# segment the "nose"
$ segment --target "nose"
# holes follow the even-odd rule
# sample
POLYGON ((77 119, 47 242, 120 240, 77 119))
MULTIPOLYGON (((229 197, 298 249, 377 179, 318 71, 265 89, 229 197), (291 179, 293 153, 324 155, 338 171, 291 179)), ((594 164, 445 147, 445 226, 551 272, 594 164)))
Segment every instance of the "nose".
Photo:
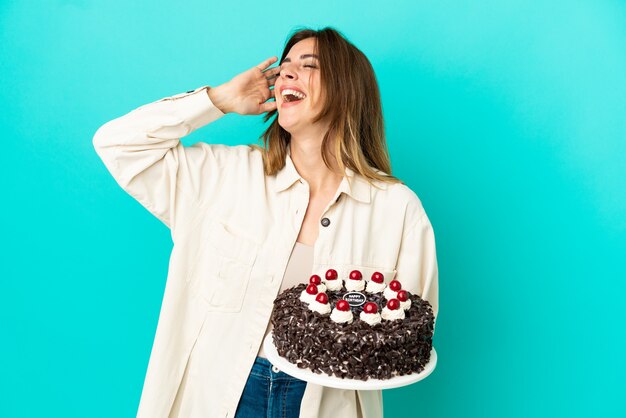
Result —
POLYGON ((286 78, 290 79, 294 79, 297 77, 295 71, 292 71, 290 65, 289 67, 289 63, 285 63, 281 64, 280 76, 286 78))

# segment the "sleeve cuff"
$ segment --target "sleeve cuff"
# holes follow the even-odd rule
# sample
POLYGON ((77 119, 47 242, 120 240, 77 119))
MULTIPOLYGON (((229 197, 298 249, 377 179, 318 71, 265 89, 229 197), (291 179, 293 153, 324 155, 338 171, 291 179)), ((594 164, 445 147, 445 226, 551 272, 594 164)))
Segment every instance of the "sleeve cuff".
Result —
POLYGON ((171 101, 177 115, 183 119, 190 127, 192 132, 225 115, 211 100, 208 94, 208 89, 212 88, 205 85, 189 92, 179 94, 161 99, 162 100, 171 101))

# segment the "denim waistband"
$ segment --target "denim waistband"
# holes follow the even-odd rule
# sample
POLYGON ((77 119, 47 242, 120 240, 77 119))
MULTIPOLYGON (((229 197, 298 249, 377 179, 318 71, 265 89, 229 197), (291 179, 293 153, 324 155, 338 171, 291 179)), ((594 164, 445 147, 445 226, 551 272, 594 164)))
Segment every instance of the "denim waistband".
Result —
POLYGON ((302 381, 283 372, 273 365, 270 361, 265 358, 257 356, 254 363, 253 367, 250 373, 256 376, 261 377, 267 378, 273 380, 281 380, 302 381))

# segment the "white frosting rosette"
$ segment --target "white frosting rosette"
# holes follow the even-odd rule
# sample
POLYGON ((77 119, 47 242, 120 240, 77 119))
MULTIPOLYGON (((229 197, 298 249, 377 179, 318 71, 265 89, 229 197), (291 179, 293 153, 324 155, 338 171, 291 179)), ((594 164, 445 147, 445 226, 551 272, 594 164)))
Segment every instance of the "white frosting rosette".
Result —
POLYGON ((371 326, 381 323, 381 314, 377 312, 375 313, 367 313, 363 311, 362 311, 359 316, 361 320, 367 323, 371 326))
POLYGON ((359 280, 345 279, 345 287, 347 291, 360 291, 364 290, 365 286, 365 281, 362 279, 359 280))
POLYGON ((324 280, 324 283, 327 289, 331 291, 339 291, 343 287, 343 283, 341 279, 337 278, 339 279, 331 280, 324 280))
POLYGON ((303 302, 310 304, 315 301, 317 294, 311 294, 307 293, 306 288, 301 292, 299 300, 300 299, 303 302))
POLYGON ((351 310, 346 311, 342 311, 336 308, 333 308, 332 311, 330 318, 333 321, 337 323, 347 323, 349 324, 353 322, 353 315, 351 311, 351 310))
POLYGON ((386 299, 389 300, 395 298, 397 298, 397 292, 392 290, 389 286, 385 287, 385 288, 383 293, 386 299))
POLYGON ((315 299, 311 302, 310 302, 308 306, 310 310, 317 312, 321 314, 327 314, 331 312, 331 308, 329 303, 325 303, 325 304, 321 303, 315 299))
POLYGON ((405 311, 410 309, 411 305, 411 299, 407 299, 406 301, 399 301, 400 303, 400 308, 405 311))
MULTIPOLYGON (((325 293, 326 291, 326 286, 322 280, 322 283, 316 285, 319 294, 320 293, 325 293)), ((308 282, 307 285, 308 286, 315 283, 308 282)), ((306 288, 305 289, 306 291, 306 288)))
POLYGON ((405 314, 404 310, 400 308, 400 309, 391 310, 385 306, 382 310, 382 311, 381 315, 382 319, 393 321, 391 320, 403 319, 405 318, 405 314))
POLYGON ((366 288, 366 292, 373 293, 377 293, 381 292, 386 288, 386 284, 384 282, 382 283, 377 283, 371 280, 367 282, 366 288))

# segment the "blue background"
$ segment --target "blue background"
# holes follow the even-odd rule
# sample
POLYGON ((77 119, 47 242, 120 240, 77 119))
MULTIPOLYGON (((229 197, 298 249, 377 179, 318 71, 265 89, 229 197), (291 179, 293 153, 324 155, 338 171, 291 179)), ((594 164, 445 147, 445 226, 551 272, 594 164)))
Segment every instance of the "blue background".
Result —
MULTIPOLYGON (((440 269, 440 313, 435 343, 440 361, 430 378, 407 388, 384 391, 386 417, 624 417, 626 412, 623 396, 625 365, 626 180, 626 5, 619 1, 535 1, 259 2, 70 1, 0 2, 0 124, 3 148, 0 154, 2 245, 0 269, 0 417, 135 417, 159 313, 171 247, 170 231, 119 187, 96 155, 91 140, 98 126, 145 103, 207 84, 216 86, 272 55, 279 56, 287 34, 298 25, 334 26, 368 55, 376 71, 382 92, 393 171, 420 196, 435 229, 440 269)), ((255 143, 264 126, 259 116, 228 115, 183 140, 232 144, 255 143)))

